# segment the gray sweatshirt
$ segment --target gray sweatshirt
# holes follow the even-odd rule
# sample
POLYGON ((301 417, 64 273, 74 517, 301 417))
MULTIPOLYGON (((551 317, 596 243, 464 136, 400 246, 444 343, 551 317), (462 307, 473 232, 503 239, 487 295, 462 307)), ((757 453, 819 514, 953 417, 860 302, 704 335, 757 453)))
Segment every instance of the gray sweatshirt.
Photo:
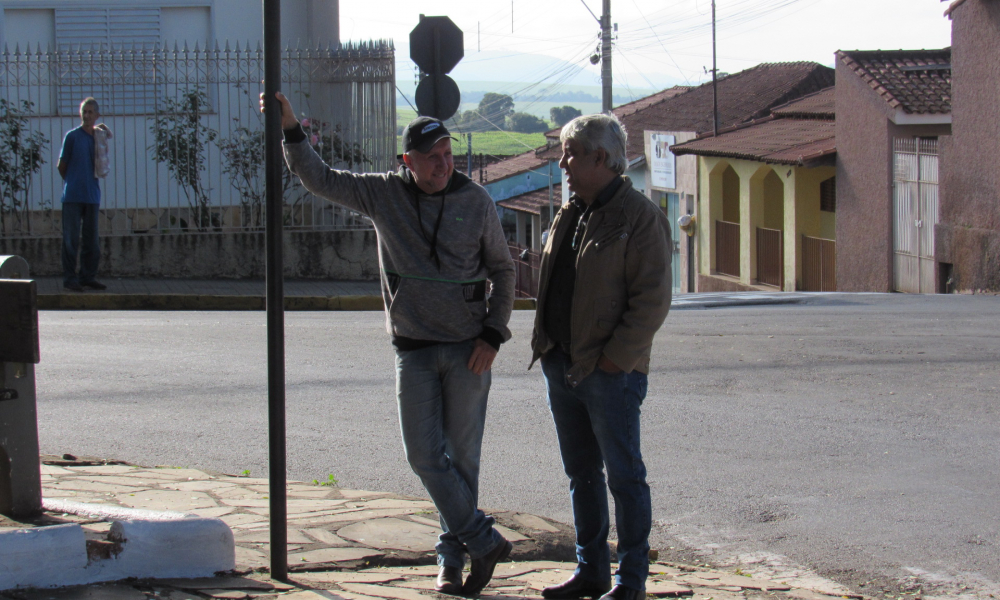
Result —
POLYGON ((387 330, 393 337, 415 342, 456 342, 481 337, 495 347, 512 336, 507 326, 512 311, 515 278, 514 267, 494 204, 486 190, 459 172, 454 173, 448 188, 442 193, 427 196, 414 185, 411 174, 404 165, 397 173, 361 174, 330 169, 305 140, 295 143, 285 140, 284 153, 289 168, 310 192, 368 216, 373 221, 377 234, 383 299, 386 309, 387 330), (492 292, 487 294, 487 278, 492 282, 492 292))

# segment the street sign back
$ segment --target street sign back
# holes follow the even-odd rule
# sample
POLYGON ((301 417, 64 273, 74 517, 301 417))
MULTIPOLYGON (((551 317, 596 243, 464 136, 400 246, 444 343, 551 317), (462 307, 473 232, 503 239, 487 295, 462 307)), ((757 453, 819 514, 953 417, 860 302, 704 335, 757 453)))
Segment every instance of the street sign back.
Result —
POLYGON ((416 90, 415 99, 418 112, 422 116, 431 116, 440 120, 446 120, 453 117, 460 105, 460 92, 456 82, 446 75, 429 75, 423 78, 416 90))
POLYGON ((410 57, 423 72, 431 74, 445 74, 451 71, 464 56, 464 34, 447 16, 432 16, 422 18, 416 27, 410 32, 410 57))

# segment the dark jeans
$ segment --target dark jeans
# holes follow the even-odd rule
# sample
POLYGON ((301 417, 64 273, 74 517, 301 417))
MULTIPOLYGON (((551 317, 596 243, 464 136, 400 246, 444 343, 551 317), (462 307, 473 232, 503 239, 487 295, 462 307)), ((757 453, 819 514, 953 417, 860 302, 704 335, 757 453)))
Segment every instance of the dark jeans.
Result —
POLYGON ((62 206, 63 247, 62 258, 64 273, 64 284, 93 282, 96 278, 100 258, 98 217, 99 213, 99 204, 64 202, 62 206), (77 274, 77 256, 79 252, 80 261, 79 276, 77 274))
POLYGON ((615 579, 616 584, 643 591, 648 574, 649 536, 651 528, 651 499, 640 448, 640 408, 647 391, 647 376, 640 372, 610 374, 597 369, 574 388, 567 385, 565 375, 571 365, 569 356, 557 349, 545 354, 541 362, 565 471, 570 479, 570 490, 576 532, 577 574, 586 580, 605 582, 610 579, 610 554, 607 542, 610 524, 607 492, 609 488, 615 501, 619 567, 615 579))

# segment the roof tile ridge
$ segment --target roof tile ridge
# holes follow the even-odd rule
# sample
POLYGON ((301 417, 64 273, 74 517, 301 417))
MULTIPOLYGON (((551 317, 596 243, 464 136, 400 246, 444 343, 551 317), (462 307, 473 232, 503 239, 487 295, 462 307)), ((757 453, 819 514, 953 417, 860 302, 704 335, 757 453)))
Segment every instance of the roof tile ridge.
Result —
MULTIPOLYGON (((903 103, 893 94, 882 85, 882 81, 873 73, 855 60, 844 51, 837 51, 845 65, 853 70, 871 89, 884 98, 891 107, 896 108, 903 103)), ((885 51, 852 51, 854 52, 883 53, 885 51)))

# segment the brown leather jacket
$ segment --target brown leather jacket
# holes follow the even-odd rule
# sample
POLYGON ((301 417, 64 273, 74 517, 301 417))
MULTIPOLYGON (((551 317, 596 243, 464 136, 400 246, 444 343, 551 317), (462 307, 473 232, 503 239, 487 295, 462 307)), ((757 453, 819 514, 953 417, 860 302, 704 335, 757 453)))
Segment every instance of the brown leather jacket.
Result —
MULTIPOLYGON (((576 263, 577 269, 571 316, 571 359, 573 364, 567 375, 568 384, 575 386, 594 370, 602 353, 623 370, 648 373, 652 339, 668 314, 672 291, 671 258, 673 248, 668 221, 662 211, 640 192, 634 189, 628 177, 624 177, 624 183, 607 204, 593 212, 586 226, 576 263)), ((544 314, 555 254, 565 236, 573 234, 579 213, 570 203, 560 209, 553 223, 541 260, 537 308, 531 345, 533 352, 532 364, 555 346, 546 333, 544 314)))

